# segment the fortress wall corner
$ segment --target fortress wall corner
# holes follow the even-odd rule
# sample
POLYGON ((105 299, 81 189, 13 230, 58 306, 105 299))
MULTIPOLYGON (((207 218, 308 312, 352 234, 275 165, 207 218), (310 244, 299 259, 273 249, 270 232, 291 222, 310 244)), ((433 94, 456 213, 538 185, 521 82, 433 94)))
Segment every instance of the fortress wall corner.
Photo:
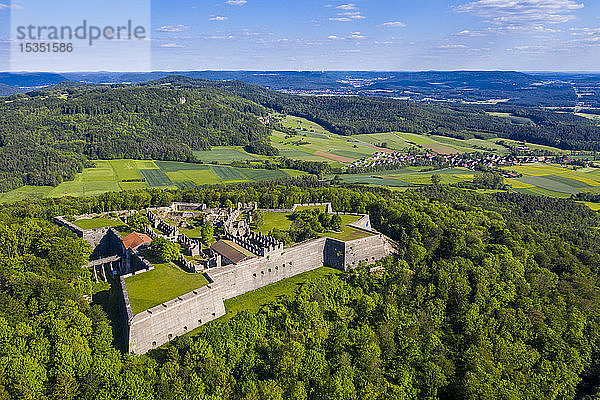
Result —
POLYGON ((386 240, 382 234, 379 234, 351 241, 345 243, 345 269, 348 270, 358 267, 361 263, 365 263, 369 264, 381 260, 391 253, 386 245, 386 240))
POLYGON ((143 354, 193 330, 205 323, 225 315, 225 308, 219 286, 213 284, 196 290, 148 310, 141 312, 133 317, 130 324, 129 351, 138 354, 143 354))
POLYGON ((293 276, 322 267, 324 263, 325 246, 327 238, 320 238, 272 253, 264 257, 254 258, 233 266, 227 266, 210 270, 208 275, 222 286, 223 299, 229 299, 293 276))

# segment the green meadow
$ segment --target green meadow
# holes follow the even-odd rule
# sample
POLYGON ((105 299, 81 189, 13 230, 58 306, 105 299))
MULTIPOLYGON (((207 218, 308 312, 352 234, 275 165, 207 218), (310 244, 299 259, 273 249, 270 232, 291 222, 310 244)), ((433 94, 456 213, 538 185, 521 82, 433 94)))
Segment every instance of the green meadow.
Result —
MULTIPOLYGON (((298 176, 304 174, 300 171, 290 170, 271 170, 247 168, 238 168, 225 165, 216 165, 163 161, 141 160, 95 160, 95 168, 88 168, 76 176, 73 181, 63 182, 56 187, 44 186, 25 186, 6 193, 0 194, 0 202, 10 202, 30 199, 55 198, 66 196, 75 196, 80 197, 98 195, 102 193, 141 189, 152 187, 167 189, 188 188, 205 185, 239 183, 260 181, 298 176)), ((220 149, 216 149, 217 153, 221 154, 220 149)))
POLYGON ((125 279, 125 281, 133 314, 137 314, 143 311, 204 286, 208 285, 208 281, 203 274, 189 273, 185 272, 173 263, 160 263, 156 261, 150 252, 145 252, 144 256, 155 266, 154 270, 134 275, 125 279))
MULTIPOLYGON (((590 168, 575 170, 551 164, 532 164, 505 168, 523 175, 517 178, 508 178, 504 180, 513 190, 521 193, 539 196, 547 196, 559 198, 568 198, 572 195, 582 192, 600 193, 600 168, 590 168)), ((442 184, 453 184, 471 181, 476 173, 465 168, 452 168, 430 171, 424 167, 410 167, 402 169, 360 174, 344 174, 339 176, 344 183, 362 184, 374 186, 380 186, 392 188, 398 188, 427 185, 431 184, 431 175, 439 175, 442 184)))

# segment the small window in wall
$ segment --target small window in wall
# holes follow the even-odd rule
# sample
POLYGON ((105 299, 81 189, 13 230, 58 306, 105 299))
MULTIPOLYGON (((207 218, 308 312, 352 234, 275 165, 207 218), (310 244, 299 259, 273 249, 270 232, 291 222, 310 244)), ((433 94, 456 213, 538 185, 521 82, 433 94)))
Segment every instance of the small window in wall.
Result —
POLYGON ((189 329, 187 328, 189 327, 185 326, 183 327, 184 331, 187 331, 189 329))
POLYGON ((269 268, 268 271, 270 273, 273 271, 269 268))
POLYGON ((253 277, 256 277, 257 276, 255 272, 253 275, 253 277))
POLYGON ((264 275, 264 271, 261 271, 261 274, 264 275))
POLYGON ((153 347, 156 347, 157 344, 156 341, 153 341, 152 344, 153 347))
POLYGON ((168 337, 169 340, 172 340, 173 335, 171 334, 169 334, 168 337))
POLYGON ((275 266, 275 270, 278 270, 279 268, 279 266, 275 266))
POLYGON ((202 324, 202 320, 200 318, 198 321, 199 324, 202 324))
POLYGON ((214 313, 212 313, 212 316, 215 317, 217 315, 214 313))

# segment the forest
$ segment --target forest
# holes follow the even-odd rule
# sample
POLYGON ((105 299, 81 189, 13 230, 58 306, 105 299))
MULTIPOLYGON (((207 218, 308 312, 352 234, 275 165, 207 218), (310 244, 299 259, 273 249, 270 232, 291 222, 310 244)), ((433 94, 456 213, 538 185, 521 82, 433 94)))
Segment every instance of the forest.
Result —
POLYGON ((399 193, 377 188, 333 187, 316 179, 306 177, 279 183, 262 183, 178 191, 147 190, 105 194, 98 197, 42 200, 0 205, 0 399, 405 399, 600 399, 600 238, 598 214, 573 201, 508 193, 480 194, 439 185, 399 193), (145 356, 123 355, 113 347, 111 326, 104 309, 83 297, 95 291, 88 272, 80 268, 90 251, 83 241, 49 221, 54 216, 168 205, 172 201, 206 202, 210 207, 256 200, 261 208, 287 208, 295 203, 332 202, 335 211, 370 213, 373 225, 398 243, 399 254, 373 266, 363 266, 348 273, 307 282, 293 293, 268 304, 256 313, 243 312, 228 320, 218 320, 145 356))
MULTIPOLYGON (((295 96, 236 81, 221 82, 171 76, 160 80, 132 85, 90 85, 67 82, 27 93, 5 97, 0 103, 0 191, 7 191, 25 185, 57 185, 66 180, 71 180, 84 168, 93 165, 93 160, 125 158, 196 162, 193 151, 207 149, 213 146, 238 145, 255 154, 278 156, 278 151, 269 142, 270 131, 279 127, 262 124, 258 119, 276 111, 303 117, 320 124, 331 132, 347 135, 398 131, 422 134, 435 134, 462 138, 483 137, 500 137, 568 149, 600 151, 599 128, 594 121, 568 113, 557 113, 538 108, 509 105, 476 105, 415 103, 388 98, 335 96, 295 96), (509 118, 494 116, 488 113, 505 113, 528 123, 518 123, 509 118)), ((326 167, 283 161, 290 166, 307 171, 322 170, 326 167)))
POLYGON ((195 161, 193 150, 209 149, 213 145, 230 145, 253 146, 266 153, 270 147, 268 140, 269 131, 255 116, 268 114, 264 107, 235 96, 215 90, 183 90, 161 87, 140 87, 64 84, 46 90, 13 96, 0 103, 0 176, 2 180, 0 190, 5 191, 24 185, 48 185, 55 186, 65 180, 70 180, 94 159, 112 159, 123 158, 180 161, 195 161))
POLYGON ((466 139, 476 137, 498 137, 558 147, 569 150, 600 150, 599 128, 594 121, 569 113, 558 113, 535 107, 523 107, 515 105, 480 105, 419 103, 379 97, 335 96, 296 96, 269 90, 237 81, 219 82, 188 78, 177 76, 171 76, 155 81, 146 83, 145 85, 168 84, 183 88, 220 88, 277 111, 306 118, 321 125, 332 132, 344 135, 365 134, 387 132, 405 132, 421 134, 435 134, 466 139), (501 112, 529 119, 531 123, 516 123, 507 118, 490 115, 489 112, 501 112))

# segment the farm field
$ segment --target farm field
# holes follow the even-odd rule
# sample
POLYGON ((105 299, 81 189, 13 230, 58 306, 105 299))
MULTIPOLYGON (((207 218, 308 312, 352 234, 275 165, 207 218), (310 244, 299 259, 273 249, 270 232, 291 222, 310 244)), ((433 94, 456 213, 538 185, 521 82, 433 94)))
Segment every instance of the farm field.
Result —
POLYGON ((502 112, 485 112, 489 115, 497 117, 510 119, 512 123, 519 124, 535 124, 534 121, 528 118, 514 115, 512 113, 502 112))
POLYGON ((542 150, 547 151, 554 154, 564 154, 569 153, 569 151, 560 149, 555 147, 540 145, 523 142, 502 138, 489 139, 492 143, 497 143, 501 142, 513 146, 519 146, 521 145, 526 146, 534 150, 542 150))
POLYGON ((212 163, 216 162, 221 163, 229 163, 235 161, 239 161, 254 160, 259 158, 258 156, 248 153, 240 146, 233 147, 215 147, 208 151, 194 151, 193 153, 198 160, 204 163, 212 163))
POLYGON ((472 180, 473 176, 473 172, 465 168, 453 168, 430 171, 425 167, 410 167, 402 169, 360 174, 344 174, 340 176, 344 183, 352 183, 396 187, 406 187, 418 185, 427 185, 431 183, 431 176, 435 174, 440 176, 442 184, 451 184, 459 182, 472 180))
POLYGON ((95 160, 96 167, 86 169, 76 176, 75 180, 61 183, 57 187, 43 186, 25 186, 6 193, 0 193, 0 202, 10 202, 30 199, 53 198, 68 196, 91 196, 114 191, 144 189, 150 187, 169 189, 186 188, 192 188, 196 186, 259 181, 298 176, 306 173, 294 170, 269 170, 232 167, 167 161, 135 160, 95 160))
POLYGON ((344 136, 331 133, 319 125, 300 117, 286 116, 281 123, 286 127, 296 129, 297 135, 290 137, 283 132, 273 131, 271 138, 272 145, 278 149, 281 155, 291 158, 307 161, 315 161, 328 162, 335 166, 341 166, 358 159, 372 155, 378 151, 388 151, 375 145, 377 139, 361 140, 362 135, 350 136, 344 136))
MULTIPOLYGON (((551 164, 532 164, 505 168, 523 175, 521 177, 505 179, 505 183, 511 186, 513 190, 526 194, 562 198, 568 198, 572 195, 582 192, 600 193, 600 168, 590 168, 575 170, 551 164)), ((411 186, 427 185, 431 183, 431 176, 435 174, 440 176, 442 184, 453 184, 463 181, 472 181, 475 172, 464 168, 456 168, 428 171, 423 167, 412 167, 403 169, 360 174, 344 174, 339 176, 344 183, 350 183, 399 188, 411 186)))

